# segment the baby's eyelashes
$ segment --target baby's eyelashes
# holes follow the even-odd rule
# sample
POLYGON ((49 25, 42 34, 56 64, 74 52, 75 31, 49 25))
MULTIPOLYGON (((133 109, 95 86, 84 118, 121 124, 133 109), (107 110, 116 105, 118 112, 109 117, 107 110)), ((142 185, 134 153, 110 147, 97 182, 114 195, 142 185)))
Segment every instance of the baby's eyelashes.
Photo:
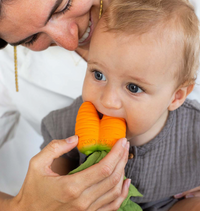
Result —
POLYGON ((94 70, 93 72, 95 79, 99 80, 106 81, 106 79, 103 73, 99 72, 101 71, 94 70))
POLYGON ((127 88, 130 92, 135 93, 139 93, 143 92, 142 88, 141 88, 135 84, 131 83, 130 82, 127 86, 127 88))

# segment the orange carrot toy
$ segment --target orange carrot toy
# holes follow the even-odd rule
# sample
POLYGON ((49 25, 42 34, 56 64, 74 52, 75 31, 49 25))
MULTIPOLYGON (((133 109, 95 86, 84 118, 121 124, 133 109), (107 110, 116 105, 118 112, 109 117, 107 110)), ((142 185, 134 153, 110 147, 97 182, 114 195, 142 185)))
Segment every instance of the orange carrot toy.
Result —
POLYGON ((95 151, 110 151, 118 139, 125 137, 126 133, 126 124, 124 119, 122 118, 111 117, 104 115, 102 119, 99 119, 99 116, 96 109, 92 103, 88 102, 84 102, 81 106, 78 112, 77 118, 76 119, 75 134, 78 135, 79 139, 78 147, 79 151, 87 155, 88 155, 95 151))
MULTIPOLYGON (((104 115, 102 119, 100 119, 96 109, 92 103, 88 102, 84 102, 81 106, 78 112, 76 120, 75 133, 79 137, 78 150, 86 155, 89 155, 84 163, 83 163, 77 168, 70 172, 69 174, 73 174, 83 170, 97 163, 106 156, 118 139, 125 137, 126 133, 126 124, 124 118, 119 118, 111 117, 104 115)), ((129 191, 127 196, 121 205, 118 211, 131 211, 133 210, 138 211, 142 211, 141 207, 129 199, 132 196, 142 196, 135 187, 131 184, 129 187, 129 191)))

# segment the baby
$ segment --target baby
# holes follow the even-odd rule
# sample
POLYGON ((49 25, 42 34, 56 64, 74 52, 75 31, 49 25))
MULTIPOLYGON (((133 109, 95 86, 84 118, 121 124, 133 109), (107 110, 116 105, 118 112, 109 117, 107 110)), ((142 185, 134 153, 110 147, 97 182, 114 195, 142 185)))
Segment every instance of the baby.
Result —
MULTIPOLYGON (((178 200, 173 198, 174 195, 193 188, 200 185, 200 131, 200 104, 195 101, 191 101, 186 98, 195 85, 196 73, 199 63, 199 35, 198 20, 191 5, 185 0, 115 0, 111 4, 95 30, 91 43, 88 60, 88 66, 85 78, 82 95, 69 107, 50 113, 43 121, 42 130, 45 141, 42 147, 52 140, 65 138, 74 134, 74 128, 77 112, 83 101, 91 101, 98 111, 105 115, 125 118, 127 125, 127 138, 130 142, 130 153, 132 158, 128 162, 125 169, 125 176, 131 179, 134 186, 142 193, 144 197, 132 198, 134 202, 138 203, 144 210, 168 210, 178 200)), ((64 156, 74 161, 78 159, 82 163, 86 157, 75 149, 64 156)))

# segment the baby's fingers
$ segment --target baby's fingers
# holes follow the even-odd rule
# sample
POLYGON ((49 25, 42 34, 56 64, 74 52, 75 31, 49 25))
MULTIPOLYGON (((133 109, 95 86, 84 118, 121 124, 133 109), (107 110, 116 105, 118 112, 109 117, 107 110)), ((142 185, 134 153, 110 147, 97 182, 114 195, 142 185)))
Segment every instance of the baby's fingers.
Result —
POLYGON ((200 186, 198 187, 197 187, 188 191, 186 191, 182 193, 174 195, 174 198, 180 198, 184 197, 185 198, 200 197, 200 186))
POLYGON ((185 198, 200 197, 200 191, 195 191, 197 192, 192 192, 185 195, 185 198))

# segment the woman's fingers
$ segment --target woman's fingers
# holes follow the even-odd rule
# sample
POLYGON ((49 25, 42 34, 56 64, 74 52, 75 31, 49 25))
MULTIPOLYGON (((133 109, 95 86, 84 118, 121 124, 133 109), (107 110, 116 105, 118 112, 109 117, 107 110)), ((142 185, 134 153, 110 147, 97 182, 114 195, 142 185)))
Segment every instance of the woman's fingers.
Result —
POLYGON ((125 180, 124 180, 122 189, 121 194, 121 195, 110 203, 105 205, 102 207, 98 209, 98 211, 113 210, 118 210, 120 207, 123 201, 124 201, 128 194, 129 188, 131 181, 131 179, 127 179, 125 180))
POLYGON ((92 200, 94 201, 89 208, 89 211, 95 210, 99 210, 98 209, 105 206, 106 205, 110 204, 112 202, 121 195, 123 185, 123 181, 124 175, 121 175, 120 182, 119 180, 118 184, 111 189, 106 192, 103 194, 101 190, 100 192, 101 195, 96 201, 92 200))
POLYGON ((129 179, 124 180, 124 175, 122 175, 120 182, 114 187, 99 198, 90 206, 89 210, 117 210, 120 206, 121 204, 127 196, 128 194, 130 182, 129 184, 129 179))
MULTIPOLYGON (((125 167, 127 161, 126 159, 122 159, 124 155, 125 152, 126 154, 128 150, 127 141, 126 139, 120 139, 120 140, 116 142, 116 143, 109 153, 98 163, 82 171, 72 175, 74 179, 77 182, 73 185, 81 187, 80 188, 81 193, 82 192, 93 185, 97 184, 98 183, 107 178, 114 180, 114 176, 118 173, 120 174, 117 170, 114 175, 112 175, 114 171, 119 164, 120 168, 120 172, 124 171, 124 167, 125 167)), ((115 185, 111 185, 112 181, 111 182, 108 188, 112 189, 111 188, 115 185)))
POLYGON ((123 156, 118 163, 112 174, 108 177, 98 183, 95 184, 86 189, 82 194, 84 200, 86 199, 89 206, 89 210, 96 210, 101 207, 107 204, 108 204, 120 197, 122 193, 124 174, 124 169, 127 162, 128 156, 129 143, 127 142, 123 156))
POLYGON ((181 197, 189 198, 196 197, 200 197, 200 186, 198 187, 197 187, 188 191, 185 191, 185 192, 174 195, 174 198, 183 198, 181 197))
POLYGON ((53 160, 70 151, 78 144, 78 138, 75 134, 75 136, 72 136, 66 139, 60 140, 54 140, 47 145, 44 149, 31 159, 30 164, 32 166, 38 170, 40 170, 42 174, 46 175, 50 174, 54 174, 52 170, 51 172, 51 165, 53 162, 53 160))
MULTIPOLYGON (((63 187, 65 186, 69 190, 68 198, 72 201, 73 206, 78 210, 87 210, 100 198, 112 189, 114 190, 111 196, 107 199, 109 199, 107 203, 111 203, 111 201, 115 200, 119 195, 118 189, 122 189, 124 170, 128 157, 128 151, 129 145, 126 140, 119 140, 114 147, 110 153, 97 164, 86 169, 80 172, 62 177, 63 187), (113 188, 118 185, 120 185, 116 188, 113 188)), ((101 206, 106 205, 102 202, 97 205, 94 205, 92 210, 97 210, 101 206)))

